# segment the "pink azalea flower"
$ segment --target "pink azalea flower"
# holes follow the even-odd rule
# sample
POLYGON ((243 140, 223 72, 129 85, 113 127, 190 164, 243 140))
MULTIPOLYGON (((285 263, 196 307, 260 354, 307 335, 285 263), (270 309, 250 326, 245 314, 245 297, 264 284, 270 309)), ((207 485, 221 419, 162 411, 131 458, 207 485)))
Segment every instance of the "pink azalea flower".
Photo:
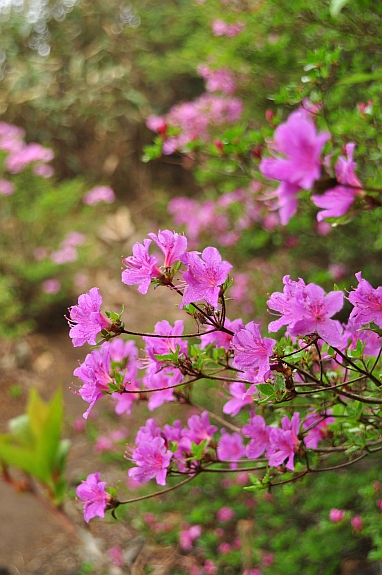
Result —
POLYGON ((319 179, 321 174, 321 163, 320 158, 324 144, 331 136, 326 132, 317 133, 316 127, 305 110, 297 110, 290 115, 285 123, 279 125, 274 134, 274 150, 283 156, 263 159, 260 165, 260 171, 265 177, 282 182, 277 191, 281 223, 285 226, 296 211, 297 207, 297 192, 301 189, 311 189, 315 181, 319 179))
POLYGON ((161 437, 161 429, 158 427, 153 418, 151 418, 146 421, 145 426, 142 426, 139 430, 136 437, 136 443, 139 444, 143 441, 148 441, 148 442, 152 441, 155 437, 161 437))
POLYGON ((357 272, 356 277, 359 283, 356 289, 349 293, 349 300, 354 306, 349 318, 354 324, 358 328, 370 322, 374 322, 382 329, 382 287, 380 286, 375 289, 372 287, 368 281, 362 278, 361 272, 357 272))
POLYGON ((122 549, 120 547, 116 546, 114 547, 113 547, 108 550, 108 554, 110 558, 112 564, 117 567, 122 567, 122 566, 124 562, 122 549))
POLYGON ((354 516, 351 520, 351 524, 354 530, 358 532, 361 532, 363 528, 363 521, 361 517, 362 516, 356 515, 358 516, 354 516))
POLYGON ((232 549, 231 544, 227 542, 222 542, 218 547, 218 551, 222 554, 226 554, 230 552, 232 549))
POLYGON ((342 350, 347 348, 351 350, 356 349, 357 343, 360 340, 364 345, 364 355, 373 356, 377 356, 381 347, 382 343, 381 337, 376 333, 369 330, 362 330, 357 323, 356 319, 354 317, 348 320, 347 324, 343 324, 344 329, 342 346, 339 348, 342 350))
POLYGON ((203 250, 201 259, 198 252, 187 252, 181 257, 181 261, 187 266, 187 271, 183 273, 183 278, 187 285, 185 286, 182 302, 182 306, 205 299, 204 300, 209 304, 216 309, 218 305, 218 300, 220 292, 220 286, 226 281, 228 274, 232 267, 227 261, 223 261, 217 249, 213 247, 208 247, 203 250))
POLYGON ((183 380, 183 376, 179 370, 174 368, 165 368, 157 372, 149 374, 144 377, 143 381, 145 388, 153 390, 154 389, 161 389, 158 391, 148 393, 148 409, 151 411, 159 407, 166 402, 174 401, 174 390, 172 387, 180 384, 183 380), (164 388, 170 388, 168 389, 162 389, 164 388))
POLYGON ((4 179, 0 179, 0 194, 3 195, 8 196, 13 194, 14 190, 14 184, 4 179))
POLYGON ((330 521, 334 522, 335 523, 341 522, 345 515, 345 511, 334 508, 333 507, 330 511, 329 516, 330 521))
POLYGON ((307 434, 304 438, 304 442, 307 448, 316 449, 319 442, 326 436, 327 432, 327 426, 335 421, 333 417, 325 417, 323 420, 321 415, 313 413, 307 416, 303 424, 303 428, 307 429, 311 428, 307 434))
POLYGON ((78 299, 78 305, 69 308, 70 314, 68 321, 70 328, 69 336, 72 337, 73 347, 82 346, 86 341, 91 345, 96 345, 96 336, 104 329, 108 329, 111 325, 111 321, 101 314, 100 310, 102 302, 102 298, 99 292, 98 288, 94 287, 87 293, 80 295, 78 299))
POLYGON ((258 378, 263 378, 270 368, 269 360, 272 355, 274 346, 277 342, 270 338, 262 338, 259 329, 259 324, 250 322, 237 331, 233 337, 232 342, 232 346, 234 354, 233 366, 240 369, 246 370, 251 368, 256 370, 258 378))
POLYGON ((106 482, 100 482, 100 473, 98 472, 89 475, 85 481, 84 481, 77 487, 76 492, 77 496, 84 502, 84 518, 86 522, 89 522, 91 518, 98 516, 103 518, 106 507, 110 497, 105 491, 106 482))
POLYGON ((190 417, 187 422, 187 428, 182 429, 182 437, 187 438, 191 441, 198 444, 205 440, 209 441, 217 430, 216 426, 210 424, 209 417, 207 412, 203 412, 200 416, 196 415, 190 417))
POLYGON ((115 196, 114 192, 111 187, 107 186, 96 186, 90 190, 90 191, 83 195, 82 200, 86 205, 94 205, 102 201, 108 204, 112 204, 115 200, 115 196))
POLYGON ((45 280, 42 285, 42 289, 45 293, 50 294, 54 294, 58 293, 61 289, 61 284, 58 279, 51 278, 46 280, 45 280))
POLYGON ((138 466, 128 470, 128 475, 139 482, 144 483, 155 478, 158 485, 165 485, 167 472, 173 453, 165 448, 165 440, 161 437, 156 437, 149 441, 141 441, 138 446, 134 450, 132 454, 132 459, 138 466))
POLYGON ((206 574, 207 575, 215 575, 218 573, 218 569, 212 560, 206 560, 204 564, 204 570, 206 574))
POLYGON ((126 269, 122 271, 122 282, 128 285, 132 285, 139 284, 138 291, 142 294, 146 294, 148 290, 152 278, 159 277, 163 274, 157 266, 156 267, 157 260, 154 256, 150 256, 148 252, 151 242, 151 240, 145 239, 144 244, 136 243, 133 247, 133 255, 123 259, 123 263, 126 267, 126 269))
MULTIPOLYGON (((201 340, 200 349, 203 349, 212 342, 217 347, 221 347, 228 351, 230 348, 233 336, 224 332, 220 331, 216 331, 214 332, 205 334, 200 336, 201 340)), ((241 318, 231 321, 226 317, 224 327, 234 332, 238 330, 239 328, 244 327, 241 318)))
POLYGON ((139 388, 133 384, 131 385, 126 385, 125 390, 129 391, 129 393, 119 392, 112 392, 111 397, 115 402, 115 413, 119 415, 125 414, 130 415, 131 413, 132 407, 135 401, 139 400, 139 388), (130 393, 135 390, 138 393, 130 393))
POLYGON ((348 210, 357 195, 363 195, 361 184, 354 172, 356 165, 353 161, 354 143, 350 143, 345 146, 347 158, 340 156, 335 167, 336 177, 337 181, 341 184, 332 189, 326 191, 321 195, 313 195, 312 200, 316 207, 325 208, 316 215, 319 222, 326 218, 343 216, 348 210), (345 184, 350 185, 347 188, 345 184))
POLYGON ((269 459, 269 465, 272 466, 277 467, 282 464, 287 460, 285 465, 287 469, 294 470, 294 461, 295 447, 299 442, 291 430, 284 431, 283 429, 273 428, 271 426, 269 434, 269 447, 267 451, 267 456, 269 459))
POLYGON ((155 334, 164 336, 163 338, 155 337, 145 337, 141 338, 145 341, 147 354, 149 359, 149 365, 152 364, 155 368, 160 369, 163 365, 156 359, 155 355, 165 355, 175 351, 179 345, 180 353, 187 354, 187 343, 184 338, 173 337, 169 338, 165 336, 179 336, 183 334, 184 328, 184 324, 183 320, 175 320, 173 328, 167 320, 163 320, 156 323, 154 331, 155 334))
POLYGON ((229 391, 233 398, 228 401, 223 407, 223 413, 228 414, 233 416, 237 415, 242 408, 246 405, 250 405, 253 401, 253 397, 248 394, 244 383, 240 382, 235 382, 229 385, 229 391))
POLYGON ((234 93, 236 89, 236 84, 233 75, 226 69, 211 70, 208 66, 204 65, 198 66, 198 72, 203 78, 206 82, 206 90, 209 92, 221 91, 222 93, 230 95, 234 93))
POLYGON ((237 468, 237 461, 244 457, 246 450, 243 444, 243 438, 241 434, 237 433, 230 434, 226 432, 227 433, 223 433, 218 442, 217 451, 219 461, 226 461, 231 460, 234 462, 229 464, 232 469, 237 468))
POLYGON ((344 294, 340 291, 334 291, 330 292, 326 295, 321 287, 311 283, 304 287, 303 291, 298 293, 291 306, 291 314, 295 321, 289 327, 289 333, 293 336, 302 336, 317 332, 320 337, 330 345, 335 347, 341 344, 342 338, 341 331, 341 327, 338 321, 329 319, 335 314, 341 310, 343 306, 344 294))
POLYGON ((191 550, 192 546, 194 540, 201 536, 202 529, 199 525, 195 525, 191 526, 185 525, 179 532, 179 539, 181 548, 187 551, 191 550))
POLYGON ((249 423, 242 427, 242 432, 245 437, 252 438, 246 449, 246 454, 249 459, 255 459, 261 456, 269 447, 269 437, 270 429, 267 425, 263 417, 255 414, 252 410, 249 423))
POLYGON ((290 275, 286 275, 283 279, 284 287, 283 292, 275 292, 272 294, 267 302, 268 307, 272 310, 279 312, 282 316, 277 320, 273 321, 269 324, 268 329, 271 332, 277 332, 282 326, 287 325, 293 322, 295 318, 291 310, 291 306, 297 294, 301 292, 305 286, 305 282, 300 278, 297 282, 290 279, 290 275))
POLYGON ((94 405, 101 399, 105 392, 110 391, 109 384, 113 381, 110 375, 111 366, 110 361, 109 343, 105 342, 99 349, 95 349, 91 353, 87 355, 84 361, 79 367, 74 370, 73 374, 81 380, 83 384, 79 389, 77 393, 89 404, 87 411, 82 415, 86 420, 90 412, 94 405))
POLYGON ((217 519, 222 522, 229 521, 234 517, 235 513, 232 508, 227 506, 223 506, 218 510, 217 515, 217 519))
POLYGON ((165 255, 164 267, 171 267, 175 262, 179 261, 180 257, 184 254, 187 248, 187 239, 185 236, 169 230, 162 231, 159 231, 157 236, 153 233, 149 233, 148 235, 158 246, 165 255))

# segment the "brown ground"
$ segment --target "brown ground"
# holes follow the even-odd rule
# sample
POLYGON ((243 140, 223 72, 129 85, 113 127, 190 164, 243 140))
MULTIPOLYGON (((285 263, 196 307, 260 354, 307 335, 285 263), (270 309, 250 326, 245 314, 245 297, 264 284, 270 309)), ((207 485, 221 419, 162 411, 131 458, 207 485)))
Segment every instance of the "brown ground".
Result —
MULTIPOLYGON (((135 556, 142 545, 135 539, 137 535, 128 524, 114 525, 102 520, 92 520, 88 529, 82 517, 81 506, 72 501, 65 504, 65 511, 74 525, 74 529, 32 494, 24 492, 18 493, 9 485, 0 480, 0 575, 8 573, 15 575, 75 575, 84 561, 91 561, 98 566, 97 572, 115 575, 123 572, 111 566, 104 551, 117 544, 135 556)), ((16 344, 4 343, 0 350, 0 380, 2 400, 0 404, 0 432, 6 432, 8 420, 24 412, 29 387, 35 386, 44 399, 49 399, 59 385, 63 388, 67 421, 71 422, 82 414, 86 405, 80 398, 72 394, 69 389, 78 360, 82 361, 90 347, 73 348, 64 324, 62 332, 30 336, 16 344), (21 393, 20 397, 11 397, 15 385, 20 386, 21 393)), ((105 309, 119 309, 123 301, 125 305, 124 319, 127 329, 152 331, 155 322, 165 318, 172 320, 180 316, 175 304, 176 299, 163 301, 164 291, 159 289, 145 297, 114 280, 101 275, 96 283, 104 297, 105 309)), ((98 470, 106 473, 106 481, 108 470, 100 467, 99 457, 94 454, 93 446, 86 438, 85 434, 73 433, 68 423, 66 436, 70 435, 72 443, 67 474, 70 484, 75 486, 79 477, 98 470)), ((139 555, 132 572, 136 575, 144 574, 143 566, 148 560, 153 551, 147 543, 139 555)), ((175 550, 155 550, 155 563, 169 566, 176 558, 175 550)), ((167 572, 158 570, 157 575, 167 572)))

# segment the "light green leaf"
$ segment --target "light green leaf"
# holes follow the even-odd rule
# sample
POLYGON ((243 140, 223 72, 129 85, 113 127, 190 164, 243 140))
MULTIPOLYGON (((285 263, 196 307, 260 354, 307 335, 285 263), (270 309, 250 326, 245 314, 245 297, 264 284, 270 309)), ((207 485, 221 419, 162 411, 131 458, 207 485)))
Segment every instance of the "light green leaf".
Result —
POLYGON ((330 8, 329 8, 331 16, 334 18, 336 18, 344 7, 349 1, 350 0, 331 0, 330 8))

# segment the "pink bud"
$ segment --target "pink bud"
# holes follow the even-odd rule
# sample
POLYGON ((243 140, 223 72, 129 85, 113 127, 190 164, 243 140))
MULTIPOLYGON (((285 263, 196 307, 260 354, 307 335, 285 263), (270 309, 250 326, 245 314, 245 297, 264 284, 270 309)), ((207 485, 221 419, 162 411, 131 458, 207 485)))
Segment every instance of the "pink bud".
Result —
POLYGON ((363 522, 361 517, 359 516, 354 516, 351 520, 351 524, 354 530, 358 532, 362 531, 363 527, 363 522))
POLYGON ((376 500, 378 501, 376 502, 378 507, 382 513, 382 499, 378 499, 380 500, 376 500))
POLYGON ((329 517, 332 522, 336 523, 341 522, 345 515, 345 511, 334 508, 330 510, 329 517))

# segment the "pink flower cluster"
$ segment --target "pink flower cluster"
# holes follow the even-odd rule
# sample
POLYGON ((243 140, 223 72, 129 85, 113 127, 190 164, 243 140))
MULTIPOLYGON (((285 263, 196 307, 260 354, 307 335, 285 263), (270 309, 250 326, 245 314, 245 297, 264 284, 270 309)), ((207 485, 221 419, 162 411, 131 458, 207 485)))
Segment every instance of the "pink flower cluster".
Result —
POLYGON ((100 473, 98 472, 89 475, 85 481, 84 481, 77 487, 76 492, 77 496, 84 502, 84 516, 86 523, 96 516, 103 518, 106 507, 110 499, 110 495, 105 490, 106 482, 100 481, 100 473))
POLYGON ((109 342, 105 342, 99 347, 86 356, 84 362, 72 372, 83 383, 76 392, 89 406, 83 416, 85 420, 94 406, 105 394, 110 394, 117 402, 116 413, 128 412, 133 402, 138 398, 138 394, 133 393, 123 394, 123 390, 138 391, 137 382, 138 367, 137 362, 138 351, 133 341, 124 342, 120 339, 114 339, 109 342), (114 391, 116 374, 120 376, 119 391, 114 391), (123 411, 120 402, 123 396, 123 411))
POLYGON ((243 106, 241 100, 237 98, 231 98, 208 94, 204 94, 192 102, 187 102, 173 107, 165 117, 150 116, 147 121, 148 128, 153 130, 163 137, 163 153, 167 155, 171 154, 178 150, 183 149, 191 142, 196 140, 209 141, 211 132, 214 127, 234 123, 241 117, 243 106), (167 136, 167 130, 169 126, 178 134, 167 136))
POLYGON ((69 336, 72 338, 73 346, 76 347, 84 345, 87 341, 90 345, 96 345, 96 338, 97 334, 111 326, 111 321, 100 313, 100 309, 102 304, 102 297, 99 293, 99 289, 94 286, 88 293, 80 295, 78 299, 78 304, 69 308, 69 316, 68 321, 70 328, 69 336))
POLYGON ((304 110, 298 110, 289 115, 287 122, 279 125, 275 131, 272 151, 277 152, 273 158, 264 158, 260 165, 260 171, 264 176, 281 182, 274 195, 277 199, 277 207, 279 209, 281 224, 286 225, 291 217, 297 212, 297 194, 301 189, 309 190, 321 175, 321 155, 324 145, 330 137, 330 133, 324 132, 318 133, 315 126, 308 113, 304 110))
MULTIPOLYGON (((24 142, 25 132, 22 128, 4 122, 0 122, 0 150, 4 151, 7 155, 5 159, 4 166, 5 170, 12 174, 16 174, 24 170, 28 165, 33 164, 33 174, 47 178, 52 176, 54 172, 53 168, 46 164, 53 159, 54 155, 53 151, 36 143, 27 144, 24 142)), ((0 194, 5 195, 11 195, 14 191, 14 185, 3 177, 0 181, 0 194)))
POLYGON ((58 250, 51 251, 50 258, 55 264, 62 265, 68 263, 75 262, 78 258, 78 253, 76 248, 84 243, 86 238, 82 233, 74 231, 69 232, 61 243, 58 250))
POLYGON ((341 323, 330 318, 342 309, 344 301, 344 294, 340 291, 333 291, 326 294, 322 288, 312 283, 306 285, 302 279, 293 282, 288 275, 283 278, 284 288, 283 292, 274 292, 270 297, 267 304, 270 309, 280 313, 280 318, 270 323, 268 327, 269 331, 274 332, 278 331, 282 326, 287 325, 289 336, 303 336, 316 333, 330 345, 334 347, 341 346, 342 340, 342 332, 341 323))
MULTIPOLYGON (((276 191, 267 197, 276 197, 276 208, 279 209, 281 223, 285 225, 296 212, 298 194, 300 190, 310 190, 321 177, 322 167, 327 167, 330 161, 329 155, 322 162, 321 157, 324 145, 329 139, 331 135, 327 132, 318 133, 311 115, 312 105, 309 110, 301 109, 290 114, 287 121, 279 125, 275 131, 271 151, 275 157, 263 159, 260 164, 260 171, 264 176, 281 182, 276 191)), ((348 143, 345 147, 346 156, 339 156, 334 169, 337 185, 321 194, 315 194, 310 197, 316 206, 323 209, 317 213, 317 222, 321 222, 326 218, 337 218, 346 214, 356 197, 364 194, 361 184, 355 173, 356 164, 353 160, 355 143, 348 143)))
POLYGON ((165 425, 162 431, 152 419, 147 420, 146 425, 139 430, 136 439, 136 447, 130 450, 132 462, 137 465, 129 470, 128 475, 140 483, 144 483, 154 478, 159 485, 165 485, 167 474, 172 463, 176 464, 179 470, 183 472, 191 470, 189 458, 192 454, 192 443, 199 445, 202 441, 206 441, 206 449, 217 428, 210 424, 207 412, 203 412, 200 416, 195 415, 189 418, 186 427, 182 428, 180 421, 175 421, 172 426, 165 425), (177 442, 177 448, 175 452, 168 449, 170 442, 177 442))
POLYGON ((239 188, 235 191, 222 194, 216 201, 211 200, 200 202, 194 199, 183 197, 177 197, 171 200, 168 205, 168 211, 173 217, 176 225, 184 225, 191 245, 197 245, 201 235, 206 234, 214 239, 221 245, 225 247, 235 245, 239 240, 244 230, 251 228, 255 223, 266 229, 270 229, 279 223, 276 213, 268 214, 263 200, 258 193, 261 187, 253 181, 247 188, 239 188), (275 222, 270 225, 271 220, 275 222))
POLYGON ((106 202, 104 203, 110 204, 115 201, 115 196, 114 192, 112 188, 108 186, 96 186, 88 192, 84 194, 82 199, 85 204, 90 206, 95 205, 101 202, 106 202))
POLYGON ((223 261, 217 249, 212 247, 205 248, 202 253, 194 251, 186 253, 187 239, 183 236, 165 229, 156 236, 154 233, 149 234, 151 240, 145 239, 143 244, 137 243, 133 247, 133 255, 124 259, 123 263, 127 268, 122 272, 122 282, 128 285, 139 284, 138 291, 143 294, 147 293, 151 280, 156 279, 164 285, 169 285, 170 281, 171 267, 179 261, 187 267, 183 274, 184 286, 182 306, 205 299, 204 300, 213 307, 217 308, 221 286, 225 282, 232 267, 228 262, 223 261), (156 257, 149 254, 150 245, 153 240, 165 255, 164 264, 160 269, 155 265, 159 262, 156 257))
POLYGON ((231 24, 226 23, 222 20, 218 19, 213 22, 212 27, 212 31, 215 36, 220 36, 233 37, 237 35, 244 30, 245 26, 244 22, 239 22, 231 24))
POLYGON ((326 190, 323 195, 312 195, 312 201, 316 206, 324 209, 317 214, 317 219, 320 223, 325 218, 335 218, 343 216, 348 210, 355 200, 356 196, 363 196, 361 184, 354 172, 356 164, 353 160, 353 155, 355 147, 355 143, 348 143, 345 147, 347 157, 340 156, 335 166, 336 181, 340 184, 329 190, 326 190))
POLYGON ((198 72, 203 78, 205 80, 207 92, 214 92, 219 91, 224 94, 231 95, 235 92, 236 88, 236 84, 233 76, 227 69, 223 68, 215 70, 210 69, 207 65, 200 65, 198 68, 198 72))

